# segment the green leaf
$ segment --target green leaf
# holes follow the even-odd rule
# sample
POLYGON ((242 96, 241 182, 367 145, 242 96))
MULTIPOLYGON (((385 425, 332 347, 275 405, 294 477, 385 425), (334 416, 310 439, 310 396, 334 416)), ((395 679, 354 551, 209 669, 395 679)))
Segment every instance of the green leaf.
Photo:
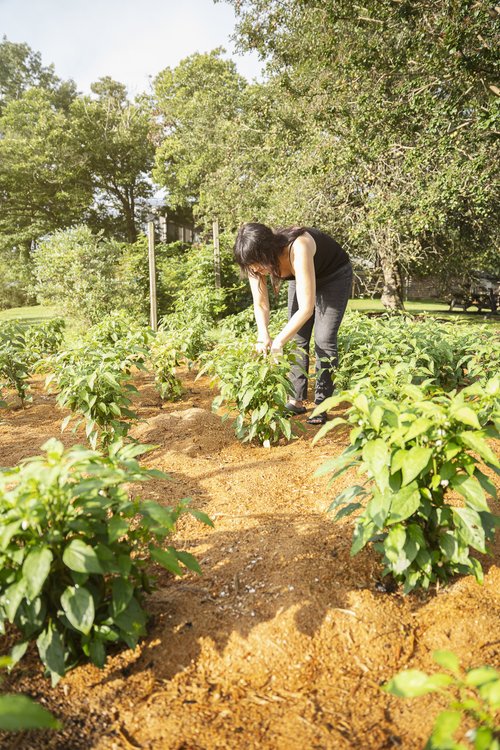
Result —
POLYGON ((372 473, 376 481, 383 473, 387 471, 389 452, 388 446, 383 439, 379 438, 378 439, 369 441, 363 446, 362 455, 363 459, 372 473))
POLYGON ((478 687, 500 679, 500 675, 495 668, 488 666, 475 668, 468 671, 464 680, 467 685, 478 687))
POLYGON ((51 713, 27 696, 17 695, 4 695, 0 697, 0 730, 9 732, 30 730, 35 729, 60 729, 62 725, 51 713))
POLYGON ((203 574, 201 568, 195 556, 188 552, 182 551, 176 551, 176 555, 179 560, 190 570, 199 574, 203 574))
POLYGON ((47 668, 51 676, 53 686, 55 686, 59 680, 65 674, 65 657, 63 643, 60 634, 55 628, 53 624, 49 622, 47 628, 41 633, 36 642, 41 660, 47 668))
POLYGON ((500 740, 494 739, 492 730, 485 726, 480 726, 475 730, 474 746, 474 750, 500 750, 500 740))
POLYGON ((481 518, 476 511, 468 508, 452 508, 452 511, 465 543, 471 546, 475 549, 486 554, 485 543, 485 532, 482 526, 481 518))
POLYGON ((464 475, 456 475, 451 481, 451 486, 466 499, 468 505, 472 506, 476 510, 490 512, 483 489, 475 477, 464 475))
POLYGON ((397 674, 383 686, 384 690, 398 697, 410 698, 419 696, 434 692, 438 689, 427 674, 419 670, 410 669, 397 674))
POLYGON ((29 644, 28 640, 17 643, 13 646, 10 652, 10 657, 11 661, 9 665, 11 667, 15 666, 22 658, 25 654, 27 650, 29 644))
POLYGON ((26 581, 22 578, 10 586, 6 589, 2 597, 1 601, 8 619, 13 622, 20 604, 26 593, 26 581))
POLYGON ((363 506, 359 503, 349 503, 339 510, 332 521, 336 522, 341 519, 350 515, 358 509, 363 506))
POLYGON ((421 500, 419 489, 416 481, 404 487, 398 492, 393 494, 390 509, 390 515, 386 522, 389 524, 397 523, 406 519, 413 515, 419 509, 421 500))
POLYGON ((184 572, 178 562, 176 555, 171 550, 165 550, 154 547, 150 547, 150 552, 151 558, 160 564, 167 570, 175 575, 182 576, 184 572))
POLYGON ((347 488, 340 493, 331 504, 326 512, 328 513, 337 508, 339 505, 350 502, 351 500, 360 495, 367 495, 365 488, 359 485, 355 485, 347 488))
POLYGON ((481 428, 477 415, 470 407, 464 406, 455 409, 454 408, 450 409, 450 417, 479 431, 481 428))
POLYGON ((372 498, 367 505, 366 510, 366 516, 373 521, 373 522, 378 529, 382 529, 385 524, 391 508, 391 504, 393 497, 389 492, 383 493, 375 491, 372 498))
POLYGON ((199 521, 210 527, 214 527, 214 523, 207 514, 202 511, 196 509, 188 508, 188 513, 199 521))
POLYGON ((425 417, 420 417, 413 421, 408 430, 404 434, 404 438, 405 442, 408 442, 416 437, 429 430, 433 426, 433 422, 429 419, 425 417))
POLYGON ((164 507, 153 501, 143 502, 140 508, 140 512, 145 516, 149 516, 157 525, 168 531, 173 531, 175 526, 173 518, 172 510, 164 507))
POLYGON ((460 672, 460 664, 457 656, 452 652, 445 650, 437 650, 433 652, 432 656, 435 662, 440 666, 452 672, 457 676, 460 672))
POLYGON ((127 580, 123 578, 115 578, 112 583, 111 587, 112 591, 112 611, 114 618, 126 609, 133 595, 134 590, 132 584, 127 580))
POLYGON ((477 454, 484 460, 494 466, 499 467, 500 463, 497 457, 488 444, 484 439, 482 432, 463 432, 458 435, 463 444, 464 444, 477 454))
POLYGON ((350 552, 351 557, 355 555, 369 542, 376 530, 375 525, 371 519, 367 518, 362 518, 358 520, 354 530, 353 540, 350 552))
POLYGON ((50 571, 53 555, 50 549, 46 547, 38 547, 30 551, 24 561, 22 570, 26 583, 26 590, 28 598, 32 600, 36 598, 40 593, 47 577, 50 571))
POLYGON ((444 710, 437 717, 434 724, 431 736, 435 746, 447 747, 444 743, 448 743, 453 739, 453 735, 459 727, 461 722, 461 711, 444 710))
POLYGON ((71 586, 66 588, 61 597, 61 604, 66 615, 70 623, 78 630, 88 636, 94 622, 95 614, 94 600, 89 591, 83 587, 73 587, 71 586))
POLYGON ((146 617, 145 613, 135 598, 132 598, 126 609, 115 618, 115 624, 119 627, 122 632, 122 636, 127 643, 131 648, 135 647, 140 636, 145 634, 146 617))
POLYGON ((89 655, 91 660, 93 664, 100 668, 104 667, 106 659, 106 655, 105 648, 103 642, 100 638, 93 638, 89 644, 89 655))
POLYGON ((66 566, 72 570, 83 573, 102 573, 102 569, 95 551, 91 546, 78 539, 72 541, 65 549, 63 555, 63 561, 66 566))
POLYGON ((129 524, 126 519, 123 518, 118 515, 114 515, 108 522, 108 540, 111 544, 127 534, 129 530, 129 524))
POLYGON ((405 451, 405 454, 400 461, 402 472, 402 484, 406 485, 413 481, 427 466, 432 455, 432 449, 419 446, 414 446, 409 451, 405 451))

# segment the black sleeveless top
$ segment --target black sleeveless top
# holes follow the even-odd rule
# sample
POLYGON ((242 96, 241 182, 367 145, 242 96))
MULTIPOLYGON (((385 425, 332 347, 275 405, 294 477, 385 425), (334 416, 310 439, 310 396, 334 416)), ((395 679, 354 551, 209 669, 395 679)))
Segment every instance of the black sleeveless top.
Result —
MULTIPOLYGON (((309 227, 303 227, 313 238, 316 244, 316 251, 313 259, 316 279, 322 279, 334 273, 349 262, 349 257, 346 251, 329 235, 315 228, 309 227)), ((295 276, 286 276, 282 280, 294 280, 295 276)))

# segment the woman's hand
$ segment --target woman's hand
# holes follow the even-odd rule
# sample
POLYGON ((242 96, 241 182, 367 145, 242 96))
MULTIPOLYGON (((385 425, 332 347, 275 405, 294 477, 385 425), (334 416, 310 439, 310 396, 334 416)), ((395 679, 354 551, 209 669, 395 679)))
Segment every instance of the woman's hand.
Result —
POLYGON ((277 337, 272 341, 271 348, 271 354, 276 355, 281 355, 283 352, 283 347, 284 345, 282 341, 279 337, 277 337))
POLYGON ((272 346, 272 339, 268 336, 256 342, 255 347, 255 352, 262 354, 267 354, 272 346))

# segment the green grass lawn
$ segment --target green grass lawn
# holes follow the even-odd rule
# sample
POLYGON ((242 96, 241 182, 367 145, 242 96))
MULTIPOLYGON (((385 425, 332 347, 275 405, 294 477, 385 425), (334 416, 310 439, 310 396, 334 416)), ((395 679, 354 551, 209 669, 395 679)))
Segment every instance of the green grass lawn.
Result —
MULTIPOLYGON (((449 312, 449 307, 447 303, 430 300, 419 300, 417 301, 407 301, 404 306, 408 312, 417 314, 426 313, 438 317, 442 320, 458 321, 466 321, 470 323, 489 323, 500 327, 500 315, 491 315, 480 314, 473 310, 466 313, 462 312, 449 312)), ((58 309, 54 307, 40 306, 13 308, 0 311, 0 321, 18 320, 19 322, 28 324, 40 322, 58 316, 58 309)), ((364 312, 384 312, 385 309, 379 299, 351 299, 348 304, 348 309, 364 312)), ((72 328, 71 321, 67 321, 68 327, 72 328)))
POLYGON ((0 321, 7 321, 16 320, 22 323, 28 324, 41 322, 58 316, 58 309, 55 307, 43 306, 39 305, 37 306, 32 306, 12 308, 5 310, 0 310, 0 321))

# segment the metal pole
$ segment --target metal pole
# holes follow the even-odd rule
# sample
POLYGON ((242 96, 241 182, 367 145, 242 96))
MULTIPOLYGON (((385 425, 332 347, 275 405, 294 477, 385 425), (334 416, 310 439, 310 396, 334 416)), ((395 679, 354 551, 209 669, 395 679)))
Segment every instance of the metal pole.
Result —
POLYGON ((221 287, 221 275, 220 256, 219 233, 219 228, 218 221, 217 219, 213 221, 213 231, 214 253, 214 265, 215 285, 216 289, 221 287))
POLYGON ((151 328, 155 331, 157 331, 157 314, 156 291, 156 279, 155 256, 155 246, 154 225, 154 221, 148 221, 148 246, 149 268, 150 294, 150 322, 151 328))

